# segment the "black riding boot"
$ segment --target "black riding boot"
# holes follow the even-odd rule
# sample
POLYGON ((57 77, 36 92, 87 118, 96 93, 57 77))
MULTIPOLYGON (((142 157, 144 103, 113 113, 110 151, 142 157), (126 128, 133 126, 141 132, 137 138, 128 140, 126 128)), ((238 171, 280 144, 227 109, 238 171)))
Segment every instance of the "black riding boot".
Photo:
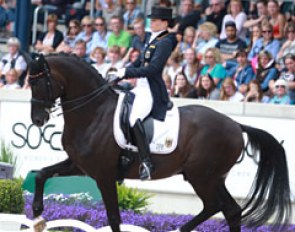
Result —
POLYGON ((137 120, 133 128, 133 130, 135 138, 139 152, 139 158, 141 163, 139 171, 139 176, 141 180, 150 180, 151 178, 151 174, 154 170, 154 167, 151 161, 150 154, 149 143, 146 137, 145 131, 141 121, 137 120))

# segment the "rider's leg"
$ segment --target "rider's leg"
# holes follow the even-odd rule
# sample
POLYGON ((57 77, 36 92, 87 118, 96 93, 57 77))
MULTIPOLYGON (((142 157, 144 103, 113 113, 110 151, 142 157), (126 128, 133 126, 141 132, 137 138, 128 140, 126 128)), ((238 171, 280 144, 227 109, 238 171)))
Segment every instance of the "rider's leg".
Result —
POLYGON ((141 180, 150 180, 151 178, 151 174, 154 170, 154 167, 151 160, 150 153, 149 143, 147 138, 146 135, 145 130, 140 119, 138 119, 134 125, 133 127, 133 131, 135 136, 135 138, 139 152, 139 158, 141 163, 139 172, 139 176, 141 180))

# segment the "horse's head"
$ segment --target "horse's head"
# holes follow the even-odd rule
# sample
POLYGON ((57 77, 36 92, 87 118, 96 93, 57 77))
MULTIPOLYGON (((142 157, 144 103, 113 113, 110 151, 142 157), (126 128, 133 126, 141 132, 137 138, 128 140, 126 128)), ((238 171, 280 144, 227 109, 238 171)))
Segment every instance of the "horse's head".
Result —
POLYGON ((50 110, 53 106, 55 102, 56 98, 57 98, 61 95, 61 91, 57 91, 57 83, 52 79, 49 65, 48 64, 43 55, 39 55, 30 63, 28 80, 31 86, 32 95, 31 104, 31 118, 33 123, 38 126, 43 126, 49 119, 50 110))

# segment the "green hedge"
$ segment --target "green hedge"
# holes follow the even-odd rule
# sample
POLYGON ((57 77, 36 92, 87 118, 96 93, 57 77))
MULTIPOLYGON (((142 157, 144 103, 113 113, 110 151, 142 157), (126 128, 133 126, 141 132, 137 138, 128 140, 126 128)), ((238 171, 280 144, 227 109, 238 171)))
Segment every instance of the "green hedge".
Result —
POLYGON ((8 180, 10 179, 1 179, 0 182, 0 212, 3 213, 10 213, 19 214, 23 213, 24 205, 24 200, 22 186, 22 180, 18 179, 8 180))

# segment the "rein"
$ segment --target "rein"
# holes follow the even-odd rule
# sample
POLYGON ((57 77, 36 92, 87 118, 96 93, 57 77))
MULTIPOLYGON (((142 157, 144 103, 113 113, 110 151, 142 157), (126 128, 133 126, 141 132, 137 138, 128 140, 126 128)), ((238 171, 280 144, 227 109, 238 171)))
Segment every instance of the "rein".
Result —
MULTIPOLYGON (((56 102, 56 100, 52 100, 53 98, 53 90, 50 71, 49 67, 47 62, 45 60, 44 65, 44 71, 41 72, 33 75, 28 76, 30 84, 32 85, 37 81, 43 78, 47 79, 46 80, 47 92, 47 100, 40 100, 33 98, 31 100, 32 103, 36 103, 39 104, 44 105, 48 113, 52 113, 56 111, 61 107, 71 104, 79 104, 65 110, 61 113, 57 114, 57 116, 74 111, 84 106, 101 94, 111 86, 108 82, 107 82, 97 89, 93 90, 93 91, 86 95, 69 100, 65 100, 61 102, 56 102)), ((62 91, 64 88, 62 85, 61 87, 62 91)))

